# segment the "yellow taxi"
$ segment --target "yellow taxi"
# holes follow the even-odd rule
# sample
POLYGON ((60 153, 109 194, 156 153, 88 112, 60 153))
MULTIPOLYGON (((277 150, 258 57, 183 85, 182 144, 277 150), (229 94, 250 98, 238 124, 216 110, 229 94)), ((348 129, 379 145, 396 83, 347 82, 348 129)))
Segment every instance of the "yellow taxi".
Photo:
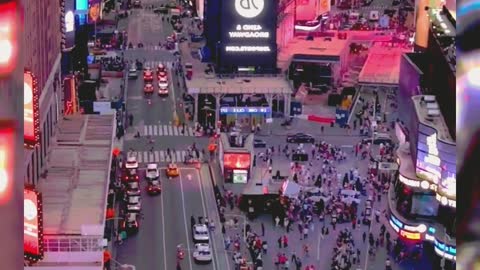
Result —
POLYGON ((169 177, 175 177, 179 176, 179 170, 176 164, 174 163, 170 163, 167 168, 166 171, 166 175, 169 177))

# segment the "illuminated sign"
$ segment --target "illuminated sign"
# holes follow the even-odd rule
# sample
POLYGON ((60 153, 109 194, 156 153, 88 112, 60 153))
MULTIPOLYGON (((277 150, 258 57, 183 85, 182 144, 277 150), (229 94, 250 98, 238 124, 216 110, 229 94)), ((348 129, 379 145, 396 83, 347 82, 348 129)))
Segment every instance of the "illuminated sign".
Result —
POLYGON ((31 147, 38 145, 40 138, 39 133, 40 133, 39 110, 39 95, 37 87, 37 81, 35 76, 31 72, 26 70, 24 73, 24 142, 26 146, 31 147))
POLYGON ((221 20, 222 28, 219 60, 221 66, 237 69, 239 67, 256 67, 260 66, 267 67, 276 67, 276 61, 277 45, 276 40, 277 18, 276 11, 278 3, 273 0, 235 0, 231 1, 227 1, 222 5, 221 20))
POLYGON ((0 51, 1 49, 0 58, 0 76, 9 76, 14 70, 17 59, 18 47, 17 34, 20 28, 17 29, 17 14, 21 12, 17 12, 17 1, 0 1, 0 51))
POLYGON ((224 166, 225 168, 236 169, 249 169, 250 167, 250 161, 251 161, 249 153, 225 153, 223 159, 224 166))
POLYGON ((404 237, 411 240, 420 240, 421 238, 421 234, 417 232, 409 232, 404 230, 400 230, 400 236, 404 237))
POLYGON ((65 15, 65 31, 68 32, 74 31, 74 13, 71 11, 67 11, 65 15))
POLYGON ((43 258, 43 220, 41 195, 34 190, 29 188, 25 188, 24 191, 24 256, 26 260, 32 261, 36 261, 43 258))
POLYGON ((78 10, 88 10, 88 0, 76 0, 76 4, 75 9, 78 10))
POLYGON ((64 78, 64 115, 69 115, 74 113, 78 111, 78 107, 76 95, 75 77, 74 75, 70 75, 64 78))
POLYGON ((389 222, 393 229, 398 233, 400 229, 391 219, 389 222))
POLYGON ((12 163, 13 159, 13 150, 12 143, 15 139, 14 126, 14 122, 2 120, 0 123, 0 205, 1 205, 7 202, 11 199, 13 183, 12 175, 13 167, 14 167, 12 163))
POLYGON ((220 110, 220 114, 243 114, 241 113, 248 114, 264 114, 272 112, 270 107, 221 107, 220 110))
POLYGON ((265 5, 264 0, 235 0, 235 9, 238 14, 243 17, 248 18, 253 18, 258 16, 263 10, 265 5))
POLYGON ((442 179, 441 182, 442 191, 447 195, 450 196, 456 196, 456 177, 447 177, 446 179, 442 179))
POLYGON ((420 225, 414 226, 404 225, 404 227, 403 229, 408 231, 415 232, 423 233, 426 232, 427 228, 427 226, 423 224, 418 224, 420 225))
POLYGON ((409 179, 400 174, 399 176, 399 180, 404 184, 408 186, 417 188, 421 188, 425 190, 432 190, 435 192, 437 191, 438 187, 438 185, 433 183, 431 183, 425 180, 421 181, 417 180, 409 179))
POLYGON ((436 253, 441 256, 446 258, 447 259, 456 261, 456 247, 450 246, 438 241, 439 240, 435 240, 434 243, 434 248, 436 253))
POLYGON ((403 226, 404 224, 395 217, 396 216, 391 215, 391 218, 390 218, 393 224, 394 224, 399 228, 403 228, 403 226))
POLYGON ((448 198, 439 194, 436 194, 436 199, 444 206, 448 206, 454 208, 456 208, 456 201, 448 198))

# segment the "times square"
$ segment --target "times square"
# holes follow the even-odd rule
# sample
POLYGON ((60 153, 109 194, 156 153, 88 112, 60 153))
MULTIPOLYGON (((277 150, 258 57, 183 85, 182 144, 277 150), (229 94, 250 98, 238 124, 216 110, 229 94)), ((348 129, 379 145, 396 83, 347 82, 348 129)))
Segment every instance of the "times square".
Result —
MULTIPOLYGON (((324 0, 60 0, 37 1, 0 1, 6 10, 23 7, 24 148, 21 166, 24 176, 24 269, 175 269, 250 270, 299 269, 304 270, 456 269, 456 176, 457 158, 455 114, 456 84, 456 1, 324 0)), ((11 139, 11 122, 0 123, 3 146, 11 139)), ((0 166, 6 167, 4 152, 0 151, 0 166)))

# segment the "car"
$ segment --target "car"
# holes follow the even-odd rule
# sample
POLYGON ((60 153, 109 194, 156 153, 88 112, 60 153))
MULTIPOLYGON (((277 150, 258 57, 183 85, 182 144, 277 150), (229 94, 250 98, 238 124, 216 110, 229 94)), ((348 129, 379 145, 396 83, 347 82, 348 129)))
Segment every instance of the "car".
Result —
POLYGON ((146 174, 146 179, 150 181, 155 180, 159 178, 159 174, 158 165, 155 163, 151 163, 147 165, 146 174))
POLYGON ((157 195, 161 193, 161 186, 160 181, 156 180, 151 180, 153 181, 149 181, 147 188, 147 193, 150 195, 157 195))
POLYGON ((260 139, 254 139, 254 140, 253 144, 254 148, 266 148, 266 142, 260 139))
POLYGON ((124 198, 126 203, 126 212, 140 212, 141 210, 141 197, 137 195, 138 196, 127 196, 127 194, 124 198))
POLYGON ((134 181, 133 182, 129 182, 125 185, 126 187, 126 188, 125 192, 127 196, 139 196, 141 192, 140 190, 139 183, 140 182, 134 181))
POLYGON ((163 88, 167 88, 168 86, 168 80, 165 78, 161 78, 163 79, 159 79, 158 86, 163 88))
POLYGON ((147 83, 146 85, 145 83, 144 90, 144 94, 148 95, 153 93, 154 92, 154 88, 152 84, 151 83, 147 83))
POLYGON ((139 181, 139 177, 136 169, 125 169, 122 171, 121 178, 123 183, 136 182, 137 182, 139 181))
POLYGON ((122 231, 126 231, 127 235, 132 235, 138 233, 139 228, 140 226, 140 222, 139 224, 140 217, 139 213, 127 213, 124 220, 121 223, 120 227, 122 231))
POLYGON ((141 1, 139 0, 135 0, 133 3, 133 7, 138 8, 142 7, 141 6, 141 1))
POLYGON ((166 73, 167 71, 166 66, 164 64, 160 63, 157 68, 157 74, 159 73, 163 73, 161 72, 166 73))
POLYGON ((178 166, 174 163, 170 163, 167 168, 166 171, 166 175, 169 177, 175 177, 179 176, 179 171, 178 166))
POLYGON ((158 94, 160 96, 168 96, 169 91, 168 89, 168 85, 160 85, 159 83, 159 87, 158 94))
POLYGON ((133 67, 129 69, 128 76, 129 79, 137 79, 138 77, 137 71, 136 67, 133 67))
POLYGON ((302 133, 295 133, 297 134, 293 134, 287 135, 286 142, 289 143, 314 143, 315 141, 314 137, 311 135, 306 134, 302 133))
POLYGON ((197 243, 199 244, 195 244, 193 254, 194 262, 197 263, 208 263, 212 262, 212 253, 209 244, 201 243, 197 243))
POLYGON ((138 169, 139 165, 137 161, 135 156, 133 155, 131 155, 127 157, 127 160, 125 164, 125 168, 130 170, 131 169, 138 169))
POLYGON ((209 232, 208 228, 206 224, 194 224, 192 228, 192 234, 193 242, 196 243, 208 243, 209 241, 209 232))
POLYGON ((151 71, 148 71, 144 72, 144 81, 147 82, 152 82, 153 80, 153 72, 151 71))
POLYGON ((157 78, 159 81, 163 79, 167 80, 168 77, 167 72, 163 71, 159 71, 161 72, 157 72, 157 78))

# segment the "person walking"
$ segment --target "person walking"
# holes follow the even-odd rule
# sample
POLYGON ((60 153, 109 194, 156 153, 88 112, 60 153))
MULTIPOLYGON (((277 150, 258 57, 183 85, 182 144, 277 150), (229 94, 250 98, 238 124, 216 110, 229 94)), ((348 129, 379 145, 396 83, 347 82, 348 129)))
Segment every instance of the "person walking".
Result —
POLYGON ((282 237, 279 237, 277 241, 278 244, 278 248, 282 248, 282 237))
POLYGON ((265 236, 265 229, 263 221, 261 224, 262 237, 265 236))

